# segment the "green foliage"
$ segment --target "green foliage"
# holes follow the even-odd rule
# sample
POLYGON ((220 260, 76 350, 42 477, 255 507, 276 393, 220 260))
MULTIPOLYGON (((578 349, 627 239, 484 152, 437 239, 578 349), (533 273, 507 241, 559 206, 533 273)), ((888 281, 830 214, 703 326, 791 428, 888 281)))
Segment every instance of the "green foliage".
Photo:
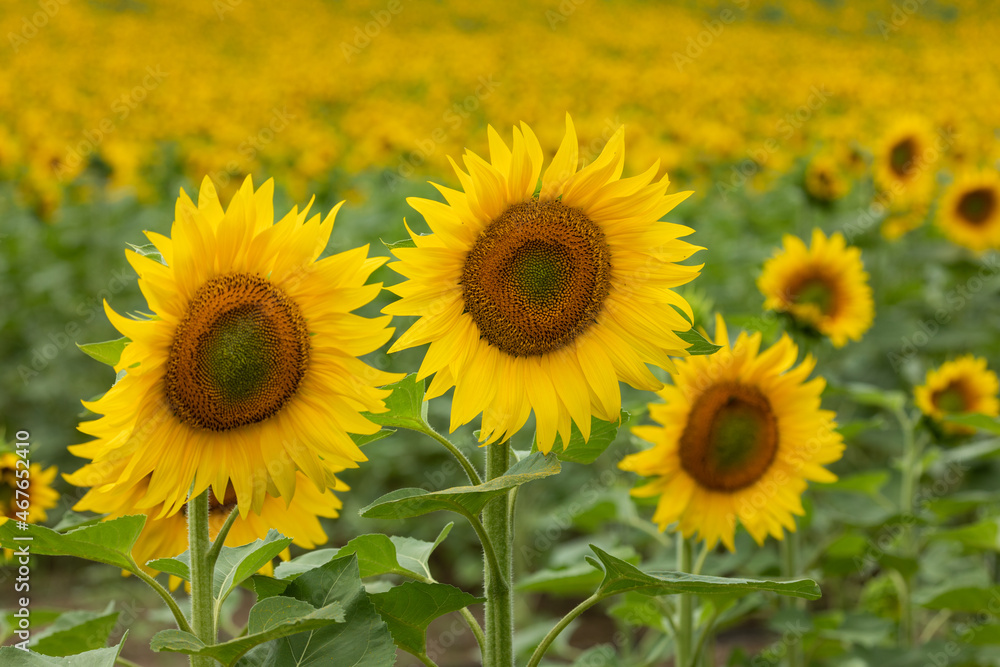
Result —
MULTIPOLYGON (((551 450, 561 461, 585 464, 592 464, 615 441, 620 429, 626 427, 631 417, 627 411, 622 410, 619 422, 608 422, 592 417, 590 438, 585 442, 581 432, 575 423, 571 423, 571 433, 570 440, 567 446, 563 447, 562 439, 557 437, 551 450)), ((537 451, 537 440, 533 445, 533 451, 537 451)))
POLYGON ((73 556, 103 563, 131 571, 135 570, 130 552, 146 521, 146 516, 124 516, 116 519, 82 527, 63 533, 38 525, 29 525, 26 530, 17 530, 15 521, 8 521, 0 526, 0 546, 9 549, 16 549, 25 544, 14 538, 21 537, 31 537, 30 549, 33 554, 61 556, 73 556))
POLYGON ((51 625, 33 635, 30 647, 33 651, 49 656, 67 656, 104 647, 118 619, 119 613, 114 610, 114 602, 110 602, 103 612, 75 611, 65 612, 55 619, 51 625))
POLYGON ((238 638, 208 647, 194 635, 180 630, 164 630, 154 636, 151 646, 154 651, 166 651, 212 657, 228 667, 233 665, 251 649, 267 642, 279 640, 298 633, 317 630, 335 623, 344 623, 345 619, 343 603, 336 601, 317 609, 307 602, 285 597, 272 597, 260 601, 250 611, 246 634, 238 638))
POLYGON ((426 656, 426 632, 429 625, 435 618, 451 612, 457 611, 470 605, 484 602, 484 598, 478 598, 449 585, 439 583, 407 582, 383 592, 371 595, 371 600, 382 619, 386 622, 397 646, 419 657, 426 656))
MULTIPOLYGON (((272 640, 254 647, 237 662, 242 667, 280 667, 291 664, 303 666, 336 664, 363 667, 388 667, 395 663, 395 644, 387 626, 379 616, 362 586, 357 558, 353 556, 344 558, 338 558, 302 574, 289 584, 283 596, 306 603, 317 610, 337 602, 341 607, 345 622, 330 624, 323 627, 272 640)), ((268 600, 280 600, 284 598, 268 598, 268 600)))
POLYGON ((101 363, 111 366, 117 365, 125 346, 130 342, 128 338, 124 337, 115 340, 97 343, 77 344, 78 348, 87 355, 101 363))
POLYGON ((382 519, 403 519, 443 510, 451 511, 467 516, 477 516, 489 501, 523 484, 557 474, 561 468, 555 455, 546 456, 539 453, 535 453, 511 466, 507 473, 481 485, 456 487, 430 493, 422 489, 399 489, 383 496, 360 511, 362 517, 382 519))

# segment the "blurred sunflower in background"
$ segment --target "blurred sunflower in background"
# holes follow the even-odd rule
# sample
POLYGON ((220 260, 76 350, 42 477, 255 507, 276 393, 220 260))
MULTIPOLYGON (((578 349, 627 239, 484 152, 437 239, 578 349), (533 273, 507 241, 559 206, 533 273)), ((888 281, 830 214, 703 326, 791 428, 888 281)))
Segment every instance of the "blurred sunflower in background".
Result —
POLYGON ((80 430, 98 439, 69 449, 90 462, 69 478, 75 485, 92 486, 102 480, 107 467, 126 461, 114 483, 128 489, 141 483, 146 487, 133 508, 150 512, 158 506, 157 519, 177 512, 189 498, 211 486, 216 497, 226 497, 232 487, 241 516, 262 512, 267 495, 293 498, 302 472, 319 492, 338 484, 333 473, 367 459, 348 434, 372 434, 380 428, 360 415, 362 411, 383 412, 387 390, 376 388, 400 377, 370 367, 356 358, 380 347, 390 338, 389 317, 366 319, 350 312, 374 299, 382 286, 364 282, 385 259, 368 257, 366 246, 318 260, 327 245, 338 206, 324 219, 294 209, 275 224, 272 180, 255 192, 249 177, 224 212, 210 179, 204 179, 196 206, 182 190, 170 237, 147 233, 164 262, 127 250, 153 317, 129 320, 106 308, 112 322, 129 340, 115 369, 126 374, 100 399, 84 405, 104 417, 80 424, 80 430))
POLYGON ((488 443, 508 438, 521 428, 534 410, 538 447, 544 452, 551 451, 557 432, 568 445, 572 421, 587 440, 593 415, 610 422, 619 420, 621 401, 619 380, 651 392, 663 387, 645 364, 672 369, 671 355, 682 356, 689 345, 676 334, 690 329, 691 308, 673 289, 697 277, 701 267, 679 265, 700 248, 678 239, 693 230, 659 220, 692 193, 667 194, 668 177, 656 178, 659 162, 640 175, 623 179, 624 131, 619 127, 595 161, 580 170, 578 140, 571 118, 567 115, 565 136, 553 160, 542 174, 543 154, 538 141, 526 123, 514 128, 510 147, 489 127, 490 162, 468 151, 463 159, 467 172, 452 161, 463 191, 437 186, 447 203, 411 197, 407 202, 422 214, 434 234, 425 237, 409 231, 417 247, 392 251, 399 261, 389 265, 409 280, 389 288, 402 298, 383 309, 386 313, 421 317, 394 344, 390 352, 430 343, 417 377, 435 376, 425 394, 429 400, 455 387, 451 413, 451 430, 483 413, 480 439, 488 443))
MULTIPOLYGON (((976 413, 996 417, 1000 412, 1000 402, 998 398, 1000 387, 996 373, 987 369, 987 359, 966 355, 955 360, 946 362, 938 368, 928 371, 924 384, 915 388, 915 398, 918 408, 930 418, 939 421, 950 415, 976 413)), ((972 428, 955 424, 944 424, 944 431, 955 434, 970 434, 974 432, 972 428)))
POLYGON ((830 203, 844 197, 850 189, 850 184, 833 154, 821 154, 816 155, 809 161, 804 174, 804 183, 806 191, 813 200, 823 203, 830 203))
POLYGON ((821 378, 807 379, 816 363, 809 355, 796 367, 798 348, 786 334, 768 350, 760 351, 761 333, 741 334, 731 346, 724 319, 717 315, 715 343, 724 347, 713 355, 681 359, 672 375, 673 383, 658 393, 664 402, 649 404, 650 416, 658 425, 633 427, 632 433, 653 444, 653 448, 624 457, 619 466, 652 480, 631 492, 638 497, 660 497, 652 520, 663 530, 674 521, 685 538, 696 534, 710 549, 720 541, 733 552, 737 517, 758 545, 769 535, 783 540, 784 530, 795 531, 794 515, 804 515, 801 498, 808 481, 831 482, 837 478, 823 467, 841 458, 844 447, 831 412, 820 409, 820 397, 826 382, 821 378))
MULTIPOLYGON (((332 492, 349 490, 348 486, 338 479, 328 488, 320 491, 300 472, 296 472, 296 489, 293 497, 266 496, 260 511, 236 517, 223 544, 233 547, 244 545, 265 537, 270 529, 275 528, 302 548, 311 549, 328 541, 318 517, 335 518, 344 503, 332 492)), ((161 518, 162 508, 157 506, 138 513, 134 507, 144 499, 148 484, 148 478, 131 487, 109 483, 95 485, 74 507, 74 511, 90 511, 105 515, 104 520, 140 513, 147 516, 146 524, 132 549, 132 557, 142 570, 154 577, 158 572, 146 564, 151 560, 178 556, 188 549, 188 529, 185 504, 180 511, 161 518)), ((234 485, 230 484, 221 498, 211 491, 209 497, 209 522, 210 538, 214 541, 229 514, 238 508, 234 485)), ((123 463, 107 468, 105 479, 112 482, 119 474, 123 463)), ((269 562, 259 570, 264 574, 272 575, 273 567, 269 562)), ((182 580, 171 574, 170 587, 174 590, 182 580)), ((286 561, 290 555, 287 549, 279 555, 286 561)))
POLYGON ((786 235, 783 240, 784 247, 765 263, 757 285, 765 297, 764 308, 788 313, 800 324, 829 337, 834 347, 842 347, 850 340, 858 341, 871 326, 874 316, 874 305, 867 274, 864 270, 859 248, 847 246, 842 234, 834 233, 828 239, 820 229, 814 229, 810 247, 795 236, 786 235))
POLYGON ((891 201, 892 209, 903 209, 916 202, 928 202, 933 194, 935 175, 934 167, 940 155, 935 147, 935 136, 933 128, 926 119, 916 116, 906 116, 890 127, 879 143, 875 151, 873 167, 873 176, 876 187, 891 201))
POLYGON ((0 523, 10 520, 23 520, 29 524, 43 523, 48 519, 47 510, 56 506, 60 495, 52 486, 58 470, 54 465, 44 470, 40 464, 32 463, 25 466, 24 459, 13 451, 0 451, 0 523), (17 490, 27 493, 27 510, 21 509, 18 505, 18 500, 25 500, 24 496, 18 496, 17 490), (28 479, 27 489, 22 489, 18 484, 28 479), (24 514, 18 515, 26 511, 26 519, 24 514))
POLYGON ((975 172, 968 172, 959 177, 944 192, 937 213, 936 222, 939 227, 952 242, 977 252, 981 252, 992 248, 1000 248, 1000 175, 994 169, 975 172))

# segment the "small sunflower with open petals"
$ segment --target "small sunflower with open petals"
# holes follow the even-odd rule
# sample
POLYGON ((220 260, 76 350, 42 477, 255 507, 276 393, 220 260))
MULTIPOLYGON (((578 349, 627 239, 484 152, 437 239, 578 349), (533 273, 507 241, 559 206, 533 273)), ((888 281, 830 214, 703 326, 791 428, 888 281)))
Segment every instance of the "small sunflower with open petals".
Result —
MULTIPOLYGON (((941 420, 950 415, 974 413, 995 417, 1000 413, 1000 401, 998 397, 1000 386, 997 374, 987 368, 987 359, 966 355, 955 360, 946 362, 938 368, 928 371, 924 384, 915 388, 915 400, 918 407, 924 414, 935 420, 941 420)), ((970 434, 974 432, 972 428, 956 424, 945 424, 945 432, 956 434, 970 434)))
POLYGON ((803 241, 791 235, 784 236, 784 247, 765 263, 757 285, 765 297, 764 308, 788 313, 800 324, 812 328, 829 338, 835 347, 842 347, 850 340, 857 341, 871 326, 874 316, 874 305, 867 274, 864 270, 859 249, 847 246, 842 234, 836 233, 827 238, 820 229, 814 229, 811 246, 807 248, 803 241))
POLYGON ((97 439, 70 449, 91 462, 67 478, 76 485, 91 486, 122 459, 126 461, 114 483, 128 487, 146 484, 136 510, 159 508, 156 518, 176 513, 189 498, 211 486, 216 497, 226 497, 231 484, 241 516, 261 512, 267 495, 293 497, 301 471, 320 493, 336 483, 333 473, 367 459, 348 434, 371 434, 380 429, 360 412, 384 412, 387 390, 377 388, 399 378, 370 367, 357 358, 380 347, 390 338, 389 317, 368 319, 351 313, 377 296, 382 286, 364 283, 384 259, 367 257, 367 246, 319 259, 328 242, 338 206, 324 219, 295 209, 274 223, 272 180, 255 192, 248 177, 225 211, 210 180, 204 179, 196 206, 182 190, 170 236, 146 233, 163 260, 126 251, 154 316, 140 319, 125 318, 106 307, 109 319, 129 340, 115 369, 124 374, 102 398, 84 405, 103 417, 82 423, 79 429, 97 439))
POLYGON ((437 186, 447 203, 411 197, 407 202, 423 215, 434 234, 425 237, 411 232, 416 247, 392 251, 399 260, 389 266, 409 279, 388 289, 402 297, 383 312, 421 318, 395 342, 390 352, 429 343, 418 377, 434 376, 425 395, 432 399, 455 387, 451 413, 451 430, 482 413, 481 439, 487 443, 505 439, 520 429, 534 410, 538 447, 550 452, 557 434, 568 444, 572 422, 588 439, 592 415, 611 422, 620 419, 620 379, 640 389, 655 390, 663 386, 646 364, 672 369, 671 355, 684 356, 689 345, 676 334, 690 329, 691 307, 673 289, 694 279, 701 267, 679 264, 699 249, 679 239, 693 230, 659 220, 691 193, 666 194, 669 182, 665 176, 657 180, 658 163, 639 176, 623 179, 624 133, 620 127, 594 162, 580 169, 577 136, 568 115, 565 136, 552 162, 542 174, 543 151, 529 126, 515 127, 510 147, 489 127, 490 162, 469 151, 464 157, 465 172, 452 161, 463 191, 437 186))
POLYGON ((937 214, 937 225, 952 242, 977 252, 982 252, 989 249, 1000 249, 1000 175, 994 169, 978 172, 970 172, 961 176, 944 192, 937 214))
POLYGON ((820 409, 820 396, 826 383, 821 377, 807 380, 816 363, 809 355, 796 367, 798 348, 786 334, 768 350, 760 351, 761 333, 741 334, 731 346, 723 317, 716 316, 716 343, 724 347, 713 355, 680 360, 673 375, 673 382, 659 393, 665 402, 650 404, 650 416, 658 425, 633 427, 633 434, 653 444, 653 448, 623 458, 619 467, 653 479, 648 483, 632 490, 633 496, 660 497, 652 520, 663 530, 673 522, 686 538, 697 534, 710 549, 720 541, 733 551, 737 517, 756 542, 761 545, 768 534, 780 540, 784 530, 795 531, 794 515, 804 515, 801 498, 808 481, 831 482, 837 478, 824 467, 840 458, 844 448, 840 435, 835 430, 834 413, 820 409))

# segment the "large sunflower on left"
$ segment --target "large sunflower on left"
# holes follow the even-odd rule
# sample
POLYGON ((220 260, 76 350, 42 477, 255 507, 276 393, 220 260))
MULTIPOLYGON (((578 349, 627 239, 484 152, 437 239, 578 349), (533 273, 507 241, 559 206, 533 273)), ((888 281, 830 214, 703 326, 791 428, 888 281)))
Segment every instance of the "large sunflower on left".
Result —
POLYGON ((392 351, 430 343, 417 377, 435 375, 425 395, 430 399, 455 387, 451 413, 451 430, 482 413, 481 439, 488 443, 508 438, 521 428, 534 410, 538 447, 550 452, 557 434, 568 445, 572 423, 589 439, 592 415, 609 422, 619 420, 621 400, 619 379, 646 391, 663 387, 646 363, 672 369, 671 355, 684 356, 689 345, 677 335, 690 327, 691 308, 673 289, 694 279, 701 267, 680 265, 699 248, 678 239, 692 232, 690 228, 659 220, 691 193, 667 194, 667 176, 657 179, 658 163, 640 175, 622 179, 625 134, 620 127, 594 161, 580 169, 578 141, 572 121, 567 115, 566 132, 557 153, 543 174, 543 151, 529 126, 514 127, 511 147, 489 127, 490 162, 469 151, 464 157, 465 171, 452 162, 463 191, 437 186, 447 203, 415 198, 407 200, 423 216, 434 234, 423 236, 410 232, 416 247, 393 250, 399 261, 389 265, 410 280, 388 288, 401 297, 383 312, 421 318, 393 344, 392 351))
POLYGON ((98 439, 70 449, 91 462, 71 477, 82 487, 102 483, 107 470, 126 460, 114 483, 128 488, 145 481, 148 485, 135 509, 160 508, 156 518, 176 513, 189 497, 211 486, 216 497, 225 497, 231 483, 241 515, 261 511, 266 495, 293 497, 298 469, 319 491, 337 485, 333 473, 367 459, 348 434, 371 434, 380 428, 359 413, 382 412, 388 391, 377 388, 399 378, 366 365, 357 358, 382 346, 390 337, 389 317, 363 318, 350 312, 374 299, 382 285, 364 283, 384 259, 367 257, 367 246, 323 258, 339 204, 323 219, 295 209, 274 223, 272 180, 255 192, 248 177, 225 211, 210 180, 204 179, 196 205, 182 190, 170 236, 146 233, 164 262, 127 250, 152 317, 126 318, 106 308, 109 319, 129 341, 115 369, 124 374, 102 398, 84 405, 103 417, 80 424, 80 430, 98 439))

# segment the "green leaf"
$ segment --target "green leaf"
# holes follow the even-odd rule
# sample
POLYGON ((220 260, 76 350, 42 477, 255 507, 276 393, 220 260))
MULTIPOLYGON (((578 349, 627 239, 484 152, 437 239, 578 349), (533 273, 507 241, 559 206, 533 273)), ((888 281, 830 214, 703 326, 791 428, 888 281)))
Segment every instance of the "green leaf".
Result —
POLYGON ((454 522, 450 522, 442 528, 434 542, 430 542, 408 537, 391 536, 390 539, 396 547, 397 557, 399 564, 411 571, 419 573, 428 578, 433 578, 429 568, 429 559, 438 546, 446 539, 454 526, 454 522))
POLYGON ((939 530, 927 536, 927 540, 945 540, 958 542, 968 549, 979 551, 991 551, 996 552, 1000 551, 1000 528, 996 519, 989 519, 961 527, 939 530))
POLYGON ((317 609, 307 602, 285 597, 271 597, 257 603, 250 612, 246 635, 220 644, 207 646, 193 634, 174 629, 159 632, 152 638, 151 647, 153 651, 164 651, 212 657, 225 665, 233 665, 245 654, 255 646, 302 632, 316 630, 335 623, 345 623, 344 608, 339 601, 317 609))
POLYGON ((287 587, 289 582, 269 576, 258 574, 254 574, 247 580, 243 584, 251 589, 257 596, 258 600, 282 594, 287 587))
POLYGON ((116 340, 95 343, 77 344, 77 347, 86 354, 99 362, 113 367, 118 364, 122 353, 125 347, 130 341, 127 337, 123 337, 116 340))
POLYGON ((890 476, 886 470, 875 470, 842 477, 833 482, 817 485, 819 490, 861 494, 868 496, 876 496, 888 481, 890 476))
POLYGON ((485 598, 478 598, 448 584, 418 582, 414 581, 393 587, 388 591, 371 595, 371 600, 382 619, 386 622, 397 646, 417 656, 424 656, 426 649, 426 632, 430 623, 440 616, 466 607, 470 605, 485 602, 485 598))
POLYGON ((1000 599, 1000 585, 987 588, 969 586, 971 587, 959 587, 942 592, 928 601, 924 602, 922 606, 931 609, 948 609, 954 611, 969 612, 973 613, 988 609, 995 605, 995 600, 1000 599))
MULTIPOLYGON (((591 464, 605 451, 616 438, 619 430, 627 424, 630 418, 630 414, 622 409, 619 422, 609 422, 592 418, 590 439, 584 443, 582 434, 575 423, 571 423, 571 433, 569 445, 564 449, 561 438, 556 438, 552 451, 562 461, 586 464, 591 464)), ((537 451, 537 440, 533 446, 533 451, 537 451)))
POLYGON ((48 627, 33 635, 30 648, 39 653, 50 656, 67 656, 83 651, 104 648, 120 614, 114 610, 114 603, 110 602, 103 612, 82 611, 70 611, 62 614, 48 627))
POLYGON ((87 651, 66 657, 54 657, 21 650, 11 646, 0 647, 0 663, 5 667, 114 667, 127 635, 127 631, 118 646, 87 651))
POLYGON ((136 245, 129 243, 128 244, 133 251, 142 256, 149 257, 162 264, 165 264, 162 255, 157 247, 153 244, 136 245))
POLYGON ((433 543, 406 537, 387 536, 382 534, 370 534, 358 536, 339 549, 324 549, 310 552, 277 566, 275 570, 275 577, 290 580, 335 558, 341 558, 353 554, 357 556, 361 578, 393 574, 414 578, 424 577, 432 579, 428 563, 431 554, 450 532, 455 523, 449 523, 443 528, 438 537, 433 543))
POLYGON ((0 526, 0 546, 14 550, 28 542, 32 553, 40 555, 73 556, 108 564, 130 571, 134 569, 130 554, 131 549, 142 530, 146 520, 145 515, 131 515, 71 530, 65 533, 58 533, 44 526, 29 525, 27 530, 16 530, 16 521, 8 521, 0 526), (32 537, 30 542, 16 540, 15 537, 32 537))
MULTIPOLYGON (((587 595, 600 585, 603 578, 602 572, 596 569, 588 562, 578 562, 565 567, 544 568, 518 579, 516 587, 518 591, 545 593, 564 596, 587 595)), ((639 558, 633 547, 614 547, 610 552, 616 557, 631 563, 639 563, 639 558)))
POLYGON ((391 389, 392 393, 385 401, 387 412, 375 414, 371 413, 363 413, 366 418, 379 425, 421 431, 426 430, 427 406, 423 399, 424 395, 424 381, 417 381, 415 373, 408 375, 398 382, 386 386, 385 389, 391 389))
POLYGON ((345 622, 273 640, 252 649, 237 663, 242 667, 285 667, 290 664, 299 667, 319 667, 333 664, 345 667, 388 667, 395 663, 396 648, 387 626, 380 618, 362 587, 356 556, 335 559, 303 574, 289 584, 284 597, 290 597, 320 608, 338 601, 344 609, 345 622))
POLYGON ((364 518, 395 519, 410 518, 436 511, 446 510, 464 514, 478 515, 489 501, 508 492, 511 488, 559 473, 560 467, 558 459, 555 455, 544 456, 540 453, 535 453, 516 463, 503 475, 478 486, 464 486, 429 492, 423 489, 407 488, 397 490, 383 496, 358 512, 364 518))
POLYGON ((1000 438, 988 438, 990 439, 980 440, 963 445, 951 447, 940 452, 941 461, 945 463, 962 463, 970 461, 981 461, 990 458, 996 457, 1000 452, 1000 438))
POLYGON ((388 429, 384 428, 373 434, 348 434, 359 447, 381 440, 392 435, 396 432, 395 429, 388 429))
MULTIPOLYGON (((237 547, 222 547, 214 569, 213 582, 213 595, 218 600, 225 600, 235 587, 252 576, 284 550, 292 542, 292 538, 284 537, 276 530, 270 529, 263 540, 259 539, 249 544, 237 547)), ((190 552, 186 551, 175 558, 156 559, 146 564, 153 569, 180 577, 185 580, 190 580, 190 552)))
POLYGON ((958 425, 970 427, 996 435, 1000 435, 1000 418, 992 417, 982 414, 961 414, 959 415, 949 415, 944 418, 944 422, 958 425))
POLYGON ((822 595, 816 582, 806 579, 781 582, 695 575, 679 572, 643 572, 636 567, 603 551, 594 545, 589 545, 597 556, 598 562, 588 557, 588 562, 605 574, 599 589, 602 597, 629 591, 633 591, 652 596, 686 593, 701 595, 712 594, 737 595, 755 591, 766 591, 788 596, 817 599, 822 595))
POLYGON ((71 529, 78 528, 88 525, 94 525, 101 522, 103 517, 99 515, 86 515, 67 510, 56 525, 51 528, 58 532, 65 532, 71 529))
POLYGON ((390 251, 402 248, 415 248, 416 246, 415 241, 411 238, 404 239, 399 241, 392 242, 388 242, 380 238, 381 243, 390 251))
POLYGON ((850 383, 845 385, 831 388, 835 393, 844 393, 857 403, 879 407, 892 411, 899 410, 905 406, 906 396, 902 391, 885 390, 876 386, 862 383, 850 383))
POLYGON ((700 332, 693 328, 690 330, 676 333, 682 340, 690 344, 686 351, 690 355, 694 356, 701 355, 710 355, 722 348, 706 339, 700 332))

